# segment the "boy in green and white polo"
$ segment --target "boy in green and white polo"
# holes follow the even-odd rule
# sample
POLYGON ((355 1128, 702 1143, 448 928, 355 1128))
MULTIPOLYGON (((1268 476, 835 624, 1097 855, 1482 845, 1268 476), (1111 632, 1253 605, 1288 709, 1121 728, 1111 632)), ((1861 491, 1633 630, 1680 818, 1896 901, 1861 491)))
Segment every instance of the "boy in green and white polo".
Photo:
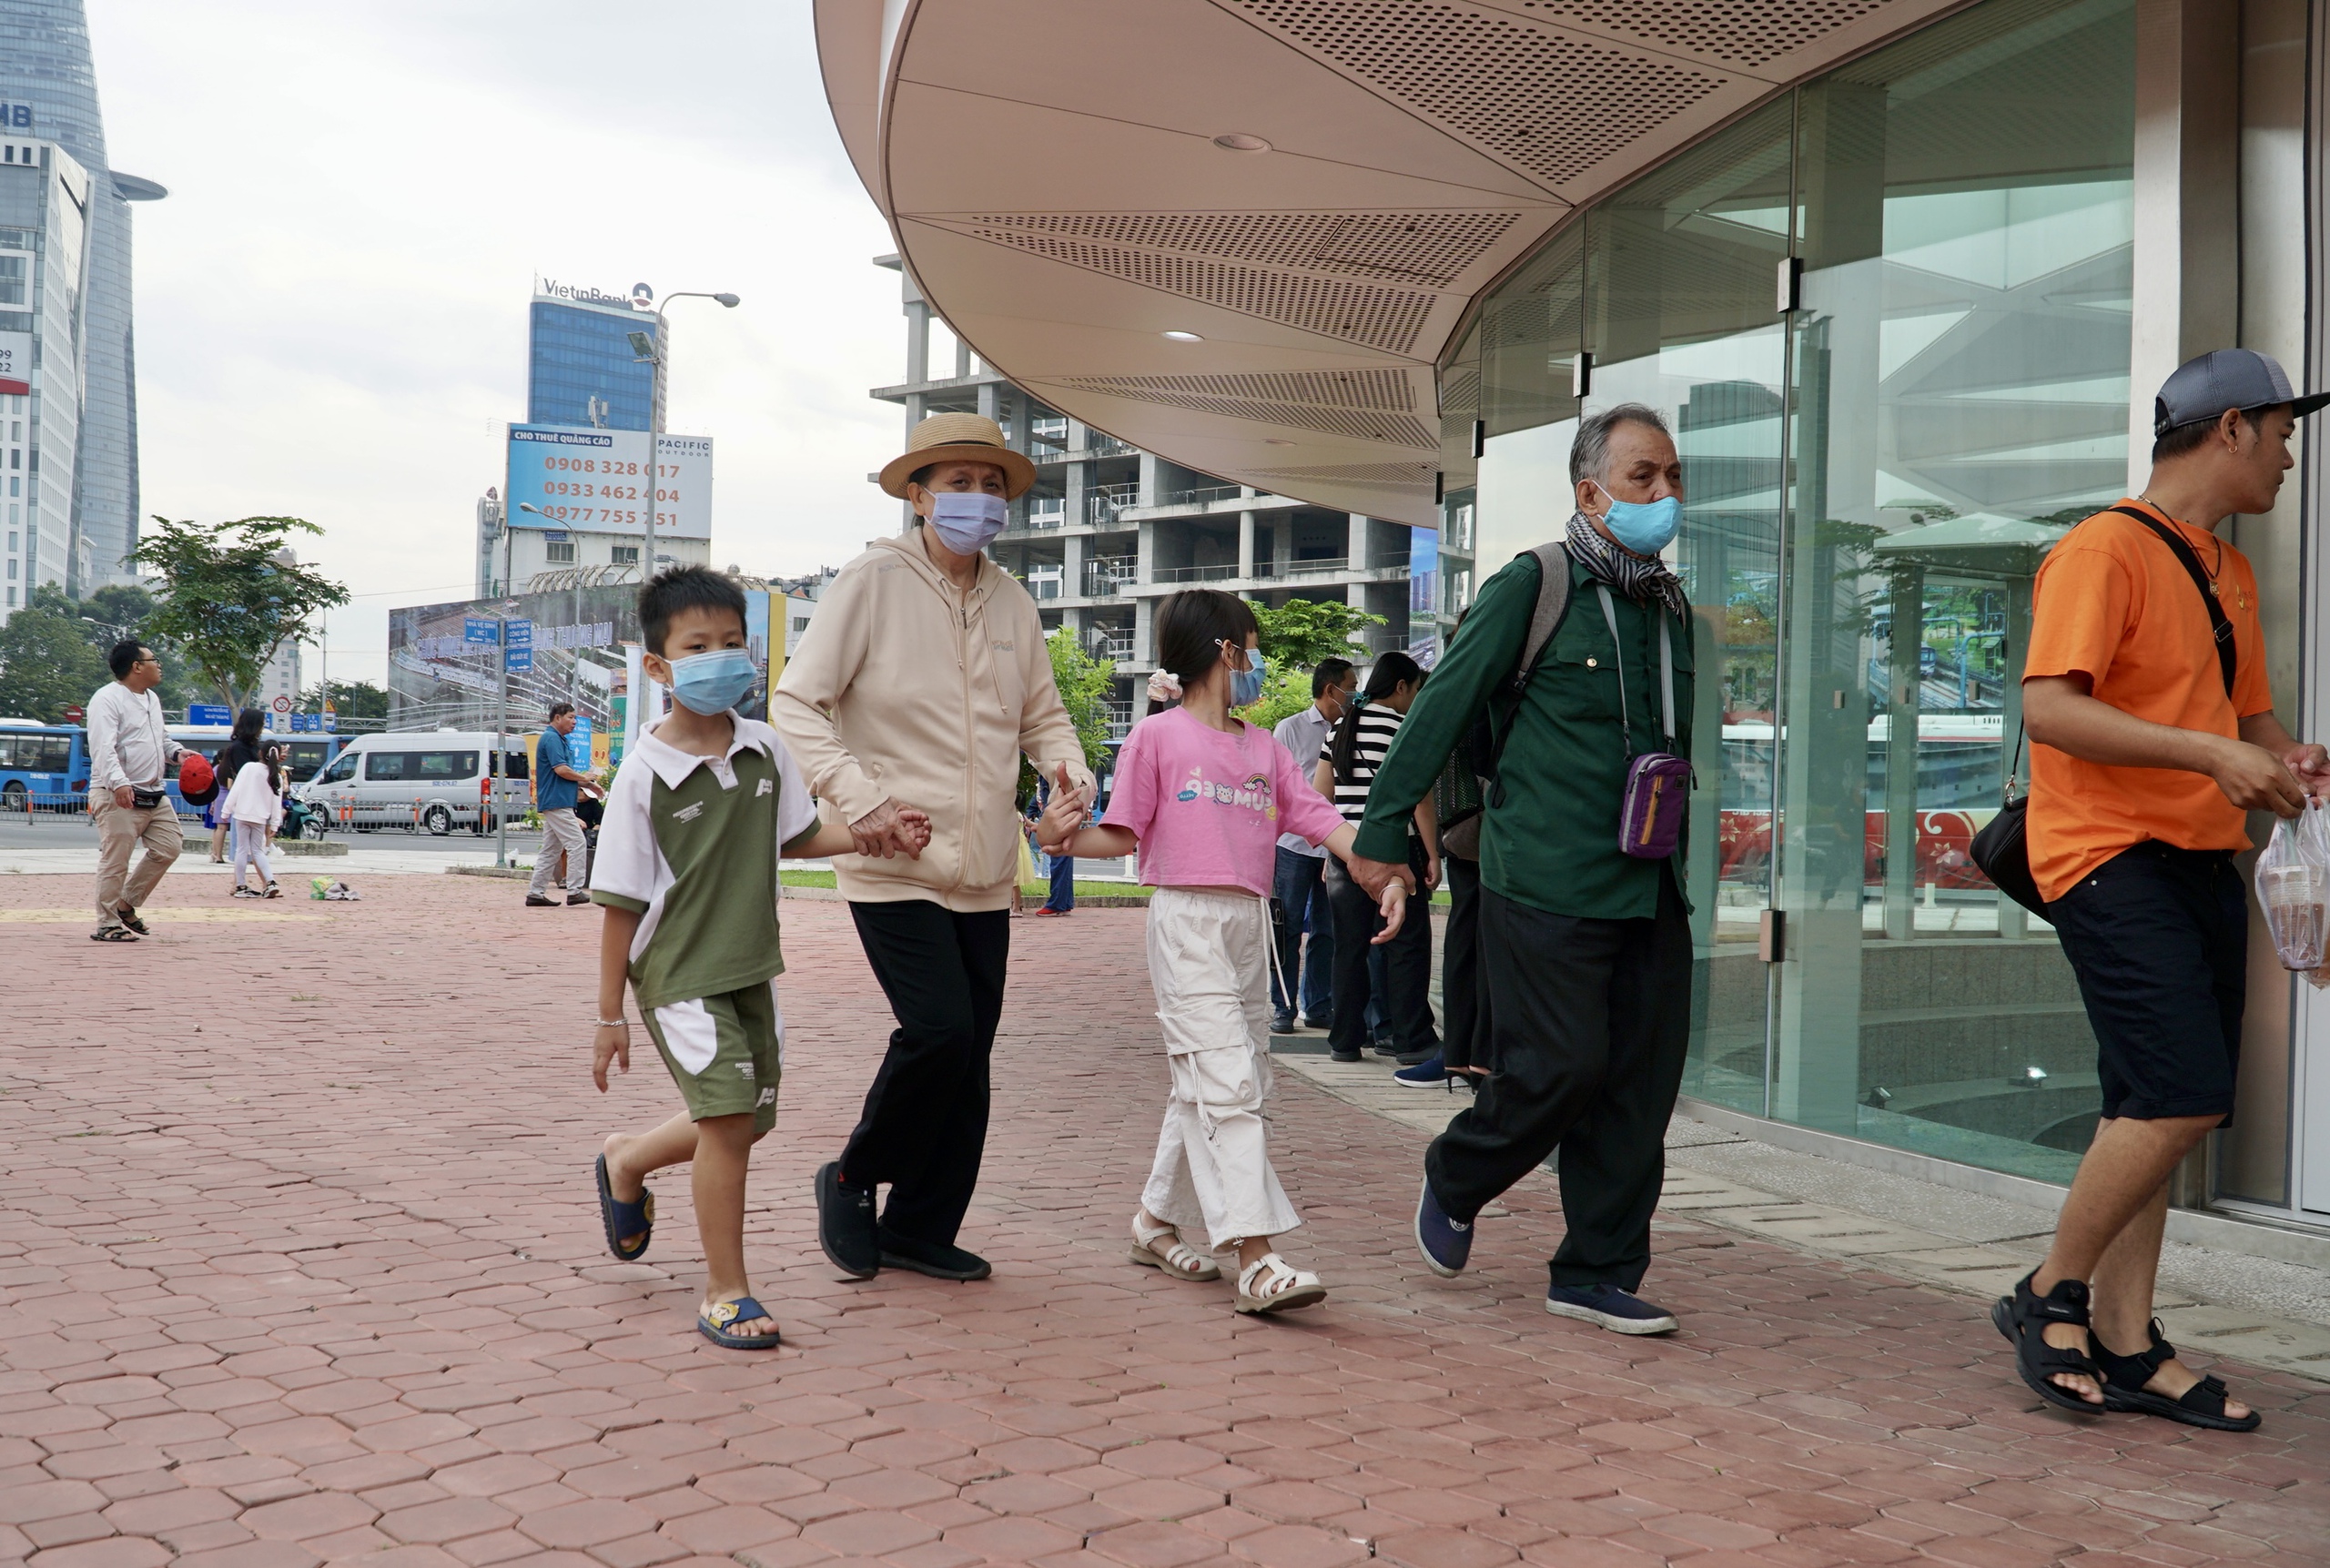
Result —
POLYGON ((783 969, 777 908, 779 856, 823 857, 853 848, 846 825, 824 826, 789 753, 770 726, 734 713, 757 676, 745 644, 744 594, 729 578, 703 567, 685 567, 657 575, 641 592, 640 608, 649 677, 672 690, 676 706, 626 754, 607 801, 591 879, 593 900, 605 907, 593 1079, 603 1093, 610 1062, 628 1073, 630 1041, 622 999, 627 983, 686 1109, 647 1133, 609 1136, 596 1168, 598 1191, 609 1249, 626 1262, 644 1255, 654 1214, 643 1180, 654 1169, 693 1160, 693 1190, 709 1277, 697 1326, 709 1338, 730 1348, 769 1349, 779 1342, 775 1324, 751 1295, 743 1260, 743 1212, 750 1146, 774 1127, 784 1028, 775 983, 783 969))

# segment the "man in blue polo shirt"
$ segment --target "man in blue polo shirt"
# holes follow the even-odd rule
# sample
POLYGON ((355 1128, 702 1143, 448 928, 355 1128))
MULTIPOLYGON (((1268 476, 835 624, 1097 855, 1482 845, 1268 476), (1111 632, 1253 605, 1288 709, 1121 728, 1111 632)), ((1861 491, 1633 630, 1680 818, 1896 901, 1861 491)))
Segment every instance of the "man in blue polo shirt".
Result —
POLYGON ((535 803, 544 834, 525 901, 530 907, 555 907, 559 901, 550 896, 554 870, 563 862, 565 905, 589 904, 587 859, 582 829, 574 809, 582 794, 599 794, 601 791, 576 764, 588 762, 587 754, 578 755, 567 740, 577 723, 572 704, 562 700, 550 704, 547 724, 536 744, 533 771, 535 803))

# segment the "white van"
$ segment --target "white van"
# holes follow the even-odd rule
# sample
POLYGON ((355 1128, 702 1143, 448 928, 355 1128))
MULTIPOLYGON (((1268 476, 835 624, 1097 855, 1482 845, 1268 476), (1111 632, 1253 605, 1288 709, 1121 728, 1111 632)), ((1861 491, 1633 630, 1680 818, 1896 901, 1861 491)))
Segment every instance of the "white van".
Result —
POLYGON ((491 764, 496 737, 491 733, 443 729, 431 732, 390 732, 358 735, 330 764, 295 791, 299 798, 324 812, 333 831, 399 828, 446 835, 459 826, 481 835, 499 825, 488 793, 498 772, 500 813, 515 821, 532 807, 525 734, 503 735, 504 765, 497 771, 491 764))

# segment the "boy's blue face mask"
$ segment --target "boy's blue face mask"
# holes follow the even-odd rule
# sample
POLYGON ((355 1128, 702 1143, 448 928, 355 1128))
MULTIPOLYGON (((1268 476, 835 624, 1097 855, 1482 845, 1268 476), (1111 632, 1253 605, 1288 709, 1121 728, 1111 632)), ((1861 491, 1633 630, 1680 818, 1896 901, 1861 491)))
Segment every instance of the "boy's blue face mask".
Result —
POLYGON ((1673 495, 1643 504, 1619 501, 1596 481, 1609 506, 1600 521, 1620 546, 1639 556, 1653 557, 1657 555, 1677 536, 1682 501, 1673 495))
POLYGON ((743 648, 711 650, 672 662, 671 690, 674 700, 695 713, 707 716, 725 712, 750 693, 757 674, 749 652, 743 648))

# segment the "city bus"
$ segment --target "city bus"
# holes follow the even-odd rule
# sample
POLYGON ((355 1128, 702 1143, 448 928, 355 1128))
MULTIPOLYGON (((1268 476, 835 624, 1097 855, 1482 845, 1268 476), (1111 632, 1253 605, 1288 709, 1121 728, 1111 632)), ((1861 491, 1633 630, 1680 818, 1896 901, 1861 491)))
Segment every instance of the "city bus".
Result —
POLYGON ((85 732, 80 726, 43 724, 29 719, 0 718, 0 811, 14 814, 30 811, 75 812, 82 811, 90 771, 85 732))

